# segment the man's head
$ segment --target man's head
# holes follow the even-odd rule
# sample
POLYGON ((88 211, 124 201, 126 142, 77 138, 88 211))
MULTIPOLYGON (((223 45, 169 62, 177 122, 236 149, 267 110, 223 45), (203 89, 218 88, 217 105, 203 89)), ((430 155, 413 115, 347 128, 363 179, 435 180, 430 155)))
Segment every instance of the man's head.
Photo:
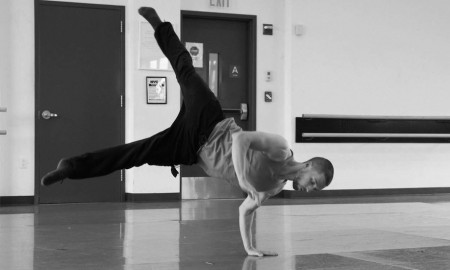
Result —
POLYGON ((334 173, 334 169, 332 164, 329 160, 320 157, 316 157, 309 160, 304 163, 304 167, 300 170, 298 175, 293 181, 293 188, 296 190, 304 191, 308 192, 321 190, 330 184, 332 180, 334 173))

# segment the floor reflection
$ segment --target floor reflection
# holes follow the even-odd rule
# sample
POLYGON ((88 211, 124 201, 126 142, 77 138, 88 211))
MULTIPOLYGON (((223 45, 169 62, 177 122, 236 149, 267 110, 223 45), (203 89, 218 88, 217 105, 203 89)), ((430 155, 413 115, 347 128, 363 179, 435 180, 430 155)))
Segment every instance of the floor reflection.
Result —
POLYGON ((179 269, 178 266, 180 254, 179 248, 180 239, 179 208, 174 209, 161 209, 125 210, 124 237, 123 242, 125 265, 124 269, 136 269, 135 266, 151 263, 154 269, 179 269))
POLYGON ((33 269, 34 259, 34 231, 35 233, 34 224, 34 214, 28 214, 10 214, 0 215, 0 269, 33 269))
POLYGON ((354 203, 290 205, 293 201, 276 200, 258 210, 254 227, 256 245, 259 249, 276 251, 280 256, 263 258, 247 257, 241 243, 238 220, 238 207, 241 200, 208 200, 204 201, 185 201, 181 203, 140 203, 44 205, 27 207, 0 207, 0 270, 28 269, 50 270, 55 269, 111 270, 172 269, 226 269, 253 270, 276 269, 406 269, 427 269, 425 265, 432 265, 434 269, 449 269, 450 263, 450 211, 448 202, 354 203))
POLYGON ((39 211, 35 214, 34 257, 34 269, 81 269, 81 265, 86 269, 121 269, 125 262, 123 255, 123 226, 126 222, 125 213, 123 209, 101 204, 89 205, 90 204, 70 205, 44 205, 39 207, 39 211))

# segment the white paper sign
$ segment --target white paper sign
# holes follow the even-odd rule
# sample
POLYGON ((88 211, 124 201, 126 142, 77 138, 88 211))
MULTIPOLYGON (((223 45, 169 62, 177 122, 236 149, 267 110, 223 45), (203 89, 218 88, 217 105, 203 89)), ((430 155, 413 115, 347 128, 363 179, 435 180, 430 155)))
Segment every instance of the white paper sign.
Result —
POLYGON ((186 48, 190 54, 192 58, 193 62, 193 66, 196 68, 203 68, 203 43, 186 42, 186 48))
POLYGON ((147 91, 147 104, 166 104, 167 102, 167 84, 166 77, 146 77, 147 91))
POLYGON ((165 70, 171 70, 170 64, 168 60, 161 51, 154 37, 154 30, 148 22, 140 22, 139 45, 139 69, 165 70))

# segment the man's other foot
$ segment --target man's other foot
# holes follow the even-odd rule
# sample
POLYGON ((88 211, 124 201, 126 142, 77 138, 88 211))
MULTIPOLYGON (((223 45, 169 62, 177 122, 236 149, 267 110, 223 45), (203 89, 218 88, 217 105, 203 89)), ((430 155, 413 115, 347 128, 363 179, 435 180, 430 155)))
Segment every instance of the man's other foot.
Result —
POLYGON ((152 26, 155 30, 162 22, 155 10, 156 9, 154 9, 150 7, 141 7, 138 11, 138 13, 146 19, 152 26))
POLYGON ((71 172, 71 167, 69 163, 64 159, 62 159, 58 164, 57 169, 46 174, 41 180, 41 185, 44 186, 48 186, 58 182, 62 181, 68 177, 70 172, 71 172))

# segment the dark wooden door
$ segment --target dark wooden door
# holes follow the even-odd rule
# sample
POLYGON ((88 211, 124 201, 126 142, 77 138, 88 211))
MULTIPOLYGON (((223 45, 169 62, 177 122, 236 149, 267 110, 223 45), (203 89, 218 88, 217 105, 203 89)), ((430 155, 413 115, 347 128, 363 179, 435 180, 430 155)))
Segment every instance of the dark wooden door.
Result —
POLYGON ((77 181, 67 180, 62 184, 56 184, 49 187, 40 187, 39 179, 47 172, 54 169, 61 158, 120 144, 124 142, 124 110, 122 106, 124 95, 124 35, 123 31, 124 15, 124 7, 78 4, 40 1, 37 7, 36 50, 36 112, 36 192, 39 196, 39 203, 97 202, 112 201, 121 201, 124 191, 120 172, 87 181, 77 181), (42 113, 46 110, 54 114, 50 119, 44 119, 42 113))
MULTIPOLYGON (((252 16, 193 12, 182 12, 182 40, 188 49, 197 54, 199 61, 194 61, 194 66, 197 65, 196 70, 204 80, 208 83, 220 102, 226 117, 234 117, 237 124, 245 130, 255 130, 256 115, 255 100, 255 60, 256 40, 254 32, 256 17, 252 16)), ((222 186, 223 181, 207 178, 201 167, 195 166, 181 166, 182 186, 182 193, 187 191, 197 193, 193 189, 206 190, 209 194, 198 194, 202 198, 216 198, 241 197, 243 193, 239 190, 231 190, 226 186, 222 186), (193 181, 191 185, 187 183, 193 181)))

